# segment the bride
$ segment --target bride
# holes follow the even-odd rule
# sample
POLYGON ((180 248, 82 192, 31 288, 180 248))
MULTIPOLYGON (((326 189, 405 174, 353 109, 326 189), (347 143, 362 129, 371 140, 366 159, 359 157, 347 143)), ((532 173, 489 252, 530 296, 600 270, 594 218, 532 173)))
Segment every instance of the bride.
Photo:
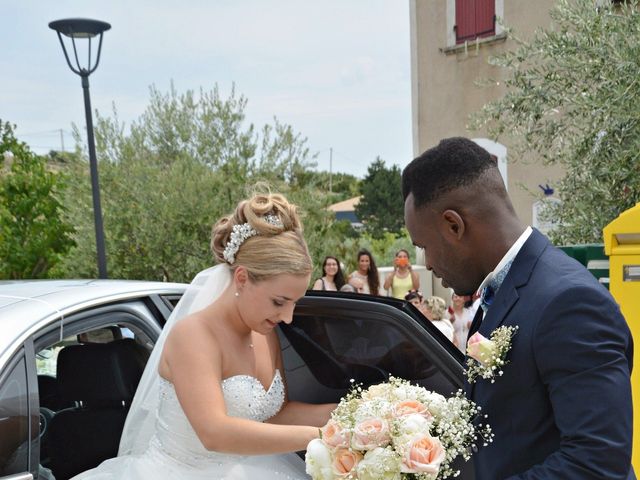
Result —
POLYGON ((319 427, 326 423, 335 404, 316 405, 287 401, 280 346, 275 328, 279 322, 291 323, 296 301, 304 295, 312 273, 312 263, 302 233, 302 226, 295 207, 279 194, 260 194, 240 203, 233 214, 218 221, 213 228, 211 247, 220 265, 200 273, 193 281, 165 327, 148 363, 126 422, 120 445, 119 456, 77 476, 73 480, 142 479, 267 479, 306 478, 304 461, 292 452, 304 450, 309 441, 319 436, 319 427))

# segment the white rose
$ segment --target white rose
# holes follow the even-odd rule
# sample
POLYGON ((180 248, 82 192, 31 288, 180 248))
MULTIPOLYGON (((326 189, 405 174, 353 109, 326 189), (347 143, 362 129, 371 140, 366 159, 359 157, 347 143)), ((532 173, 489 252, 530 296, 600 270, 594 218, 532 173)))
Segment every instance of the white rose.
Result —
POLYGON ((358 480, 400 480, 400 464, 401 460, 397 454, 390 447, 384 448, 378 447, 366 453, 363 460, 357 465, 357 474, 358 480))
POLYGON ((414 436, 415 434, 422 433, 429 433, 430 421, 426 419, 423 415, 419 414, 412 414, 406 416, 401 419, 399 423, 400 431, 403 436, 406 435, 414 436))
POLYGON ((384 398, 388 397, 391 393, 391 386, 385 383, 381 383, 383 384, 372 385, 362 394, 362 398, 366 400, 376 398, 384 398))
POLYGON ((431 422, 422 415, 418 414, 412 414, 401 418, 396 423, 398 433, 394 437, 392 441, 396 448, 401 449, 417 435, 429 434, 429 430, 431 422))
POLYGON ((424 399, 428 402, 433 402, 442 403, 446 402, 446 398, 442 395, 435 392, 429 391, 428 391, 424 399))
POLYGON ((445 413, 447 405, 447 399, 443 396, 439 394, 430 391, 425 400, 429 410, 433 416, 438 417, 442 416, 445 413))
POLYGON ((405 400, 408 398, 408 393, 406 387, 402 385, 394 389, 393 396, 396 400, 400 401, 405 400))
POLYGON ((306 473, 311 476, 313 480, 333 480, 331 452, 321 439, 314 439, 308 444, 305 457, 306 469, 306 473))

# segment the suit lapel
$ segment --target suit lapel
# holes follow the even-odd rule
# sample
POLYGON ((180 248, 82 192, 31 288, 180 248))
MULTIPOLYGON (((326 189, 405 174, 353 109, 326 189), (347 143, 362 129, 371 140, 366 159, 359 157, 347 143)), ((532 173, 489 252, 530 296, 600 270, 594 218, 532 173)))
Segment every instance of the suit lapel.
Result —
MULTIPOLYGON (((486 338, 490 337, 491 333, 505 321, 509 313, 519 298, 518 289, 527 283, 536 264, 544 249, 550 244, 546 237, 534 228, 532 233, 516 256, 508 273, 494 298, 493 302, 483 320, 481 306, 474 318, 468 337, 477 331, 486 338)), ((468 398, 472 398, 475 384, 468 384, 465 375, 464 388, 468 398)))
POLYGON ((488 338, 495 329, 502 325, 512 308, 519 299, 518 289, 527 284, 537 261, 545 248, 549 245, 549 241, 538 230, 534 229, 532 233, 520 250, 516 256, 512 265, 507 275, 495 296, 494 300, 479 328, 480 333, 484 336, 488 338))
POLYGON ((519 297, 518 293, 510 278, 510 271, 497 293, 492 304, 487 313, 484 319, 481 323, 478 330, 484 337, 489 338, 492 332, 502 324, 510 310, 517 301, 519 297))

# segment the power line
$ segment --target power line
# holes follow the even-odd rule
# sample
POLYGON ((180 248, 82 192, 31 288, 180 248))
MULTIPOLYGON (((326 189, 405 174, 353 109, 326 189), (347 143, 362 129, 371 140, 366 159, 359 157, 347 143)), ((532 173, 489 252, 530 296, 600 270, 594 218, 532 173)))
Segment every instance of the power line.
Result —
POLYGON ((67 134, 71 134, 72 132, 67 130, 61 129, 56 129, 54 130, 50 130, 37 132, 23 133, 16 133, 16 135, 21 137, 30 136, 37 136, 48 135, 59 134, 61 131, 67 134))

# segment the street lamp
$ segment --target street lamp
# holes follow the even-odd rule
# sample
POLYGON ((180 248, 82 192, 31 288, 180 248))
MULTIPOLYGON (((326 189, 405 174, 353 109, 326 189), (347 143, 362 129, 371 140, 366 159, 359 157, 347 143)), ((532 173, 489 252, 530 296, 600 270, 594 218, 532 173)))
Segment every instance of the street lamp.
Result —
POLYGON ((97 161, 96 156, 91 106, 89 91, 89 75, 96 70, 99 62, 102 44, 103 33, 111 28, 110 24, 102 21, 78 18, 53 21, 49 23, 49 27, 56 31, 68 65, 72 71, 80 76, 84 95, 85 110, 92 190, 96 241, 99 278, 107 278, 107 271, 103 224, 101 208, 97 161), (88 59, 86 68, 80 65, 76 43, 76 39, 88 39, 88 59), (62 35, 71 38, 76 67, 71 63, 62 35), (99 41, 95 62, 92 67, 92 39, 99 35, 99 41))

